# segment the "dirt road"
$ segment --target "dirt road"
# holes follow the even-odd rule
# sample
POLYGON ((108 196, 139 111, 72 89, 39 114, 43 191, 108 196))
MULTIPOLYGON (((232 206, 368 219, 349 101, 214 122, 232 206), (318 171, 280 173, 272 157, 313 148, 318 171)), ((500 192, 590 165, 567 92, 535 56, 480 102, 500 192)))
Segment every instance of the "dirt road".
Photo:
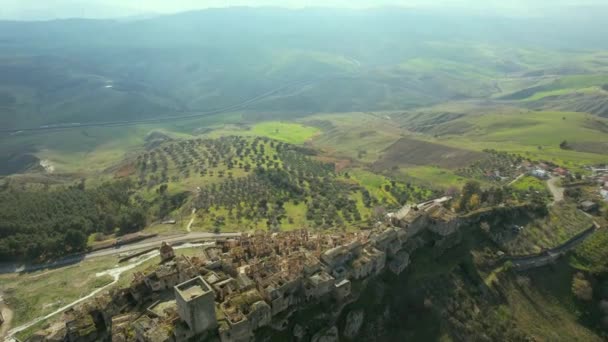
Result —
POLYGON ((191 232, 191 227, 194 221, 196 216, 195 217, 196 209, 192 209, 191 218, 191 219, 187 225, 187 227, 186 228, 189 233, 191 232))
POLYGON ((547 181, 547 184, 550 191, 554 199, 551 205, 553 205, 563 200, 564 198, 564 188, 559 186, 558 186, 557 182, 558 183, 560 179, 559 177, 553 177, 547 181))

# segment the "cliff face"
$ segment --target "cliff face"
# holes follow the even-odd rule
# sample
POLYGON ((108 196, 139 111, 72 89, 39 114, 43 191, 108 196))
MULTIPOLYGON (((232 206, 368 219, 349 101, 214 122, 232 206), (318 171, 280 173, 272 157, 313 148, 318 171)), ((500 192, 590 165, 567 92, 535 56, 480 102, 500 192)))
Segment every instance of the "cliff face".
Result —
MULTIPOLYGON (((479 274, 478 266, 474 263, 471 251, 492 248, 492 244, 479 233, 477 222, 520 212, 521 208, 501 208, 463 217, 453 217, 449 220, 438 220, 427 217, 420 219, 424 226, 416 227, 417 233, 403 245, 403 251, 408 251, 410 264, 400 275, 388 271, 365 281, 353 283, 353 300, 343 307, 335 308, 320 306, 308 310, 308 315, 294 315, 293 322, 298 328, 298 341, 306 341, 313 335, 309 332, 338 328, 340 341, 428 341, 439 340, 441 336, 448 335, 455 340, 467 340, 476 335, 481 340, 524 340, 530 337, 511 321, 502 321, 495 316, 495 308, 505 303, 501 291, 488 287, 479 274)), ((276 341, 295 335, 275 335, 271 340, 276 341)))
POLYGON ((462 219, 455 218, 448 221, 444 221, 434 222, 429 225, 428 229, 432 232, 444 237, 451 235, 457 232, 459 227, 463 224, 462 219))

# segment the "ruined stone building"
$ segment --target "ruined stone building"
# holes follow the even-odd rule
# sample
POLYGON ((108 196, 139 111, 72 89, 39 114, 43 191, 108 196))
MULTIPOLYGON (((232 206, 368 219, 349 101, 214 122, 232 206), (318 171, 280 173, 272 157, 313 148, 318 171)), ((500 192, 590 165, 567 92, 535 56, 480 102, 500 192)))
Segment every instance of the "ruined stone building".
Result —
POLYGON ((236 341, 251 341, 257 329, 268 326, 278 330, 284 328, 290 313, 310 303, 330 300, 337 308, 353 299, 353 283, 373 277, 387 270, 398 275, 409 266, 411 252, 416 248, 416 236, 424 230, 441 237, 456 233, 460 223, 455 214, 442 206, 442 199, 413 206, 407 206, 387 217, 388 224, 366 231, 331 234, 313 233, 303 230, 289 232, 245 234, 238 238, 219 240, 212 245, 205 245, 197 257, 176 256, 171 246, 163 242, 160 249, 161 263, 148 273, 136 273, 130 287, 113 291, 80 308, 67 323, 64 332, 69 341, 94 341, 105 335, 105 340, 155 342, 218 339, 223 342, 236 341))

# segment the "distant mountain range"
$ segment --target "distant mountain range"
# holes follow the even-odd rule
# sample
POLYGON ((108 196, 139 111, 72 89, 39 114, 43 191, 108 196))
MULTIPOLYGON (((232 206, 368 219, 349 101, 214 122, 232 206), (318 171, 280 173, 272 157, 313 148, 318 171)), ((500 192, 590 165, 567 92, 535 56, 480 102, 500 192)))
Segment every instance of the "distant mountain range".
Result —
MULTIPOLYGON (((559 67, 568 62, 568 54, 608 47, 608 28, 596 11, 593 16, 576 13, 567 18, 562 14, 540 18, 512 18, 427 10, 379 9, 365 11, 328 9, 230 8, 198 11, 134 20, 96 20, 78 19, 37 22, 0 21, 0 126, 7 128, 35 127, 62 124, 146 119, 212 111, 246 103, 249 110, 309 113, 328 111, 398 110, 434 104, 448 100, 488 98, 499 91, 495 85, 498 78, 518 77, 527 72, 559 67)), ((594 68, 586 67, 580 73, 592 73, 594 68)))

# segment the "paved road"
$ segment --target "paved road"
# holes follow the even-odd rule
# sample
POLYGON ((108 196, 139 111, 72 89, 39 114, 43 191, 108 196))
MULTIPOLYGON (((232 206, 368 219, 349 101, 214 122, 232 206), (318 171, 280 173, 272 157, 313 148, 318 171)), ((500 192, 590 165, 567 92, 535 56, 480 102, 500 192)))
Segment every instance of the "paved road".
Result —
POLYGON ((200 240, 209 239, 232 237, 240 236, 240 233, 218 233, 220 234, 201 232, 195 232, 191 233, 169 236, 158 236, 135 243, 97 251, 82 255, 67 257, 52 263, 37 265, 26 265, 8 264, 0 265, 0 274, 20 273, 26 271, 34 271, 47 268, 64 266, 77 263, 94 258, 109 256, 151 248, 158 247, 164 241, 173 244, 181 243, 200 240))
POLYGON ((120 246, 115 248, 106 249, 90 253, 85 256, 85 260, 98 257, 113 255, 159 246, 162 241, 172 244, 205 239, 210 239, 232 237, 240 236, 242 233, 218 233, 220 234, 201 232, 193 232, 193 233, 171 236, 158 236, 150 239, 144 240, 138 243, 120 246))
POLYGON ((551 205, 553 205, 563 200, 564 198, 564 189, 563 187, 559 187, 557 184, 560 179, 559 177, 553 177, 547 181, 547 184, 550 191, 554 199, 551 205))

